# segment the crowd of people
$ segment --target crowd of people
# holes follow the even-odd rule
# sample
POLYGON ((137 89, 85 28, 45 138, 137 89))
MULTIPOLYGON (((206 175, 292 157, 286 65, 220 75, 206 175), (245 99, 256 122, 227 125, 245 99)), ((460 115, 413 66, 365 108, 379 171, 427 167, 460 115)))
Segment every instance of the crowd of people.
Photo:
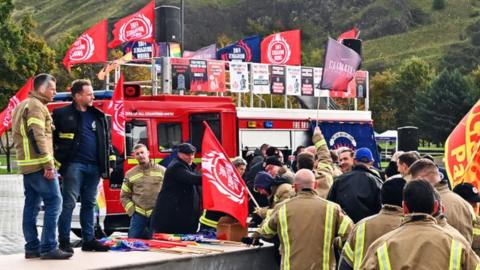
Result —
MULTIPOLYGON (((476 255, 480 250, 480 226, 477 219, 480 197, 475 187, 467 183, 457 185, 452 191, 443 171, 435 164, 430 156, 421 157, 416 151, 396 152, 385 171, 375 168, 372 152, 367 148, 352 149, 346 148, 330 150, 320 130, 317 126, 312 135, 313 145, 297 147, 294 161, 285 161, 282 151, 265 143, 255 151, 231 160, 258 204, 250 200, 251 227, 258 227, 253 236, 253 244, 263 239, 274 243, 279 249, 278 259, 281 269, 480 269, 480 260, 476 255)), ((74 253, 69 237, 73 209, 78 198, 81 203, 82 251, 106 251, 109 250, 94 238, 94 210, 97 187, 101 177, 108 175, 108 167, 114 164, 105 115, 93 106, 93 90, 89 80, 75 80, 71 88, 73 102, 69 105, 55 109, 51 116, 46 106, 55 96, 55 78, 47 74, 40 74, 34 78, 34 88, 30 96, 16 108, 13 114, 13 132, 19 167, 24 176, 25 204, 23 215, 23 230, 26 242, 25 258, 68 259, 74 253), (42 238, 38 238, 36 219, 41 201, 46 209, 42 238)), ((203 210, 201 206, 201 174, 193 162, 197 149, 189 143, 178 144, 175 155, 165 167, 154 163, 147 146, 139 143, 134 146, 132 154, 139 163, 126 172, 120 195, 121 202, 130 218, 129 237, 150 239, 155 232, 182 234, 200 233, 213 235, 223 213, 203 210)))

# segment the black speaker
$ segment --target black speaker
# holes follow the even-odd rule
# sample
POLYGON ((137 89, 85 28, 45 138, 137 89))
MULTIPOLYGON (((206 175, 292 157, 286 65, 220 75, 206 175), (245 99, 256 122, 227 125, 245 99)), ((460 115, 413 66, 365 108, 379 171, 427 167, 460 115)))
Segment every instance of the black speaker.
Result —
POLYGON ((350 48, 356 52, 361 56, 362 54, 362 41, 359 39, 343 39, 342 43, 346 46, 350 48))
POLYGON ((406 127, 401 127, 397 128, 398 136, 398 150, 401 151, 417 151, 418 149, 418 128, 413 126, 404 126, 406 127))
POLYGON ((181 30, 180 9, 179 7, 171 6, 160 6, 155 9, 155 17, 156 23, 155 36, 156 42, 174 42, 181 43, 181 30))

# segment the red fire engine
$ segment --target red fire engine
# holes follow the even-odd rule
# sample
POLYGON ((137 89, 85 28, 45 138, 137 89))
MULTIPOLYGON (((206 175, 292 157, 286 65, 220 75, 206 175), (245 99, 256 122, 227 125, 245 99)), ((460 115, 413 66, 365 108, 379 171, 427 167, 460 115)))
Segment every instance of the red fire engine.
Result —
MULTIPOLYGON (((129 225, 128 220, 119 198, 124 172, 131 168, 137 161, 130 154, 131 150, 136 143, 144 143, 150 150, 151 156, 157 163, 171 154, 174 146, 182 142, 190 142, 198 148, 196 163, 200 161, 200 152, 203 133, 202 121, 207 121, 227 152, 228 156, 235 157, 266 143, 278 147, 287 155, 291 154, 298 145, 310 145, 311 125, 317 119, 323 123, 333 123, 347 130, 349 125, 359 125, 370 127, 371 131, 365 132, 373 134, 371 115, 369 111, 316 110, 302 109, 254 108, 236 107, 231 97, 205 96, 160 95, 154 96, 143 96, 136 92, 126 92, 124 103, 126 119, 126 147, 125 156, 117 157, 118 165, 109 179, 103 179, 103 186, 106 202, 106 211, 100 213, 98 217, 99 224, 106 234, 119 230, 127 230, 129 225)), ((108 104, 113 91, 96 91, 94 106, 104 110, 108 104)), ((49 104, 50 110, 57 107, 67 105, 70 98, 68 93, 61 93, 56 96, 56 102, 49 104)), ((327 139, 333 147, 335 140, 348 138, 345 131, 341 131, 327 139)), ((78 221, 74 216, 72 227, 77 234, 80 227, 78 221)), ((354 147, 362 146, 356 142, 354 136, 350 137, 354 147)))

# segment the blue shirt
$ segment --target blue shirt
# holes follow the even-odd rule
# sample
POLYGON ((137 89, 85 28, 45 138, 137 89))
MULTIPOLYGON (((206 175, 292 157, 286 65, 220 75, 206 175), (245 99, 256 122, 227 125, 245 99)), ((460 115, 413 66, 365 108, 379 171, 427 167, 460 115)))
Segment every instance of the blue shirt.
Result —
POLYGON ((96 131, 96 127, 95 116, 93 112, 87 110, 86 112, 80 112, 80 125, 79 130, 77 134, 78 138, 77 139, 79 144, 77 149, 77 153, 73 159, 73 161, 77 162, 93 164, 98 164, 98 159, 96 131))

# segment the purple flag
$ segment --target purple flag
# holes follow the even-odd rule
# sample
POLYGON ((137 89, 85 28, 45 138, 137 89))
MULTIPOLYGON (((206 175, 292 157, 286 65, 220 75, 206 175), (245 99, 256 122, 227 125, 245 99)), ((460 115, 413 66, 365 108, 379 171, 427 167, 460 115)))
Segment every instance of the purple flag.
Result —
POLYGON ((361 63, 361 58, 358 53, 333 39, 329 37, 328 41, 325 56, 324 68, 321 83, 321 89, 328 89, 332 91, 346 91, 348 87, 348 83, 352 80, 361 63))
POLYGON ((204 59, 202 60, 216 59, 216 53, 217 49, 216 48, 216 44, 212 44, 195 51, 184 51, 183 56, 183 58, 204 59))

